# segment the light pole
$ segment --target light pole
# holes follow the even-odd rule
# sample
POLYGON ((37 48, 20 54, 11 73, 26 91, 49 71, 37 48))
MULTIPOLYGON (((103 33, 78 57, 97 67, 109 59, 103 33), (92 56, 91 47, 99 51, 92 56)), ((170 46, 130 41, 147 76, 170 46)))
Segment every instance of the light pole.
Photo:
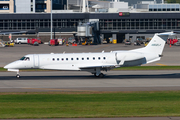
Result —
POLYGON ((52 0, 51 1, 51 40, 52 38, 52 29, 53 25, 52 18, 52 0))

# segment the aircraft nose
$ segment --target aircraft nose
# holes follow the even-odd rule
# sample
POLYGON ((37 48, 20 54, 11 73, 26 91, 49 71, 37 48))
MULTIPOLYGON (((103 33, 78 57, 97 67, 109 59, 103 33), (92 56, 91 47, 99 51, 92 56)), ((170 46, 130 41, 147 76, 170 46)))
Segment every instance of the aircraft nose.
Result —
POLYGON ((6 69, 12 68, 11 67, 11 65, 9 64, 3 67, 6 69))
POLYGON ((16 68, 17 64, 16 60, 15 62, 13 62, 9 64, 8 64, 5 66, 3 67, 6 69, 12 69, 16 68))

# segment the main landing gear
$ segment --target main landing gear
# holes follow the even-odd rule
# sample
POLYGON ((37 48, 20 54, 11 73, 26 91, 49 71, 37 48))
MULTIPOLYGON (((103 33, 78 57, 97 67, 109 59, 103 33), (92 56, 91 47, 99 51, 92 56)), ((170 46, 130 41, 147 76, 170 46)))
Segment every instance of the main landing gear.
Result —
POLYGON ((103 78, 104 76, 103 72, 102 74, 101 72, 98 76, 95 72, 94 75, 96 77, 103 78))
POLYGON ((95 71, 94 76, 96 77, 103 78, 105 76, 103 75, 105 74, 101 73, 101 69, 100 68, 96 68, 95 71))

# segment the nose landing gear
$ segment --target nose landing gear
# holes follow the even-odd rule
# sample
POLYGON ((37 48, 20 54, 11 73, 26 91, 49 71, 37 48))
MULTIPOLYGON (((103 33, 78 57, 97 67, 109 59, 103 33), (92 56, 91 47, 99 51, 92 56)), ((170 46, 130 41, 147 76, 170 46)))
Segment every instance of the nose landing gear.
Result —
POLYGON ((20 78, 19 69, 17 72, 16 78, 20 78))
POLYGON ((20 74, 18 74, 17 73, 16 78, 20 78, 20 74))
POLYGON ((8 69, 8 71, 15 72, 17 72, 16 78, 20 78, 19 69, 8 69))

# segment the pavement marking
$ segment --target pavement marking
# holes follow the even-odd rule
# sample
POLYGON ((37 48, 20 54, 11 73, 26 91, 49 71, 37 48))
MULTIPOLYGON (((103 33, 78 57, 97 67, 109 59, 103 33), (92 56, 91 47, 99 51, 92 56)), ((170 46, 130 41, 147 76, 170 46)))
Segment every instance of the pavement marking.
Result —
POLYGON ((168 65, 158 63, 156 65, 162 66, 166 66, 168 65))

